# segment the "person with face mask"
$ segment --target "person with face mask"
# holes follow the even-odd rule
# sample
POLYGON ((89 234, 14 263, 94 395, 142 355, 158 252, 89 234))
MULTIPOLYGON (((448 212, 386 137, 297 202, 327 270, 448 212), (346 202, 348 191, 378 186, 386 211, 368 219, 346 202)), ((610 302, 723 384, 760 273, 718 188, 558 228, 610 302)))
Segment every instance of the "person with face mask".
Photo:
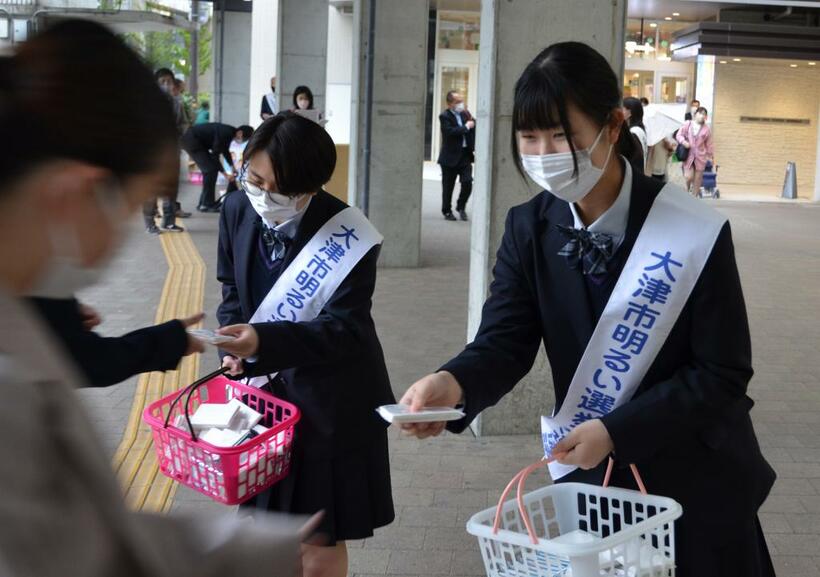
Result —
POLYGON ((696 99, 692 99, 689 109, 685 113, 684 121, 692 120, 695 113, 700 106, 700 101, 696 99))
POLYGON ((223 299, 216 314, 224 333, 237 339, 220 345, 222 361, 236 377, 255 377, 251 382, 296 405, 303 414, 296 428, 291 474, 266 492, 243 506, 251 512, 270 510, 303 514, 326 512, 319 529, 326 539, 325 547, 306 547, 304 561, 306 577, 344 577, 347 573, 346 541, 372 537, 374 529, 394 521, 386 426, 374 410, 380 405, 395 403, 371 312, 381 237, 357 209, 351 208, 322 189, 333 173, 336 161, 335 145, 327 132, 316 123, 291 112, 282 112, 257 128, 245 150, 246 168, 239 182, 244 193, 227 196, 220 217, 217 276, 222 285, 223 299))
MULTIPOLYGON (((157 203, 156 199, 148 201, 143 205, 143 217, 147 234, 157 235, 163 232, 181 232, 185 230, 176 224, 176 218, 187 218, 191 216, 190 212, 184 211, 177 199, 178 193, 177 189, 166 191, 166 195, 160 196, 162 207, 162 222, 161 227, 157 227, 155 220, 157 216, 157 203)), ((181 136, 190 126, 190 120, 182 101, 177 92, 177 79, 169 68, 160 68, 155 73, 154 77, 159 87, 169 100, 173 108, 177 134, 181 136)))
POLYGON ((276 76, 270 78, 270 92, 262 97, 260 116, 263 121, 275 115, 279 112, 279 108, 276 93, 276 76))
POLYGON ((292 111, 323 126, 327 123, 322 112, 314 107, 314 97, 312 91, 308 86, 301 85, 296 87, 293 94, 293 106, 292 111))
POLYGON ((700 191, 707 162, 714 162, 714 146, 710 127, 706 124, 707 114, 706 108, 700 106, 695 112, 694 117, 691 121, 687 121, 678 131, 676 138, 678 142, 688 149, 688 153, 683 163, 683 171, 688 191, 694 196, 699 196, 700 191))
MULTIPOLYGON (((438 371, 413 384, 400 401, 415 410, 428 406, 463 406, 466 418, 446 424, 452 432, 461 432, 482 410, 495 404, 530 371, 542 342, 549 360, 556 404, 553 412, 542 417, 542 439, 553 481, 602 484, 610 455, 616 459, 610 482, 617 487, 635 488, 629 464, 636 464, 649 493, 671 497, 682 505, 684 515, 675 522, 675 559, 678 577, 774 576, 774 572, 757 514, 776 477, 761 453, 749 414, 753 401, 745 394, 752 373, 749 328, 727 219, 671 183, 666 185, 632 170, 627 159, 633 144, 624 122, 619 80, 605 58, 584 43, 566 42, 548 46, 527 66, 515 86, 512 114, 512 152, 522 173, 544 190, 525 203, 509 211, 479 329, 472 343, 438 371)), ((446 423, 404 425, 406 433, 423 438, 442 432, 446 423)))
POLYGON ((291 577, 298 571, 299 520, 261 518, 251 525, 233 515, 192 519, 132 512, 125 505, 111 465, 74 390, 84 382, 80 373, 22 297, 42 285, 78 287, 92 279, 122 241, 122 233, 142 203, 177 180, 176 134, 172 110, 138 56, 109 30, 89 21, 63 20, 25 42, 11 59, 0 59, 0 129, 5 134, 25 134, 27 138, 1 141, 0 234, 0 386, 4 396, 0 408, 0 460, 0 562, 3 576, 144 577, 215 577, 229 574, 291 577))
POLYGON ((466 206, 472 190, 472 164, 474 160, 475 138, 475 121, 466 109, 462 95, 456 91, 449 91, 446 97, 448 108, 439 115, 441 134, 440 150, 438 160, 442 173, 442 214, 447 221, 455 221, 456 219, 452 212, 452 195, 457 177, 460 181, 461 190, 456 205, 456 209, 462 222, 467 220, 466 206))

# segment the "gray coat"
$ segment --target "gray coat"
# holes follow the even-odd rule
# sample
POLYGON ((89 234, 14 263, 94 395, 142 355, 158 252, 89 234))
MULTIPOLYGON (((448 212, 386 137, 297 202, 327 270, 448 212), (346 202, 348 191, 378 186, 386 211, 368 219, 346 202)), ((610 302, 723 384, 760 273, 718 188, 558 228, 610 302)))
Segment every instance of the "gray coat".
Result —
POLYGON ((263 520, 240 519, 234 515, 197 520, 136 513, 127 510, 108 461, 73 390, 80 384, 74 368, 33 315, 19 300, 0 293, 0 471, 0 574, 4 576, 73 577, 191 576, 268 575, 292 577, 296 571, 298 540, 296 533, 300 521, 280 517, 263 520))

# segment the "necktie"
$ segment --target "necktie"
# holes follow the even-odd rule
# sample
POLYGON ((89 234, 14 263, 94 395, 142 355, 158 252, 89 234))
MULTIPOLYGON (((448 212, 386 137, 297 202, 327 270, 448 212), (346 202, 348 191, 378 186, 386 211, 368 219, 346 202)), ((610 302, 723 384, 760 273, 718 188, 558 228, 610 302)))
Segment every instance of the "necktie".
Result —
POLYGON ((280 231, 268 227, 263 225, 262 230, 262 239, 265 246, 268 250, 272 261, 276 262, 282 259, 291 243, 290 237, 280 231))
POLYGON ((608 262, 612 259, 614 243, 611 235, 561 225, 557 225, 558 230, 569 240, 557 254, 565 257, 570 268, 576 269, 580 265, 584 275, 598 275, 607 273, 608 262))

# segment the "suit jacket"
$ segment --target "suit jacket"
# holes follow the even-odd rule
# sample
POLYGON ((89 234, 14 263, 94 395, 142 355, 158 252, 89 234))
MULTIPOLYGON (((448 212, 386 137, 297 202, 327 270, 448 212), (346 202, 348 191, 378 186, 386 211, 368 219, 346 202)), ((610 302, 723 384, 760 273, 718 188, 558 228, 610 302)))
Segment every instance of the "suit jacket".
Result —
POLYGON ((90 386, 103 387, 121 382, 134 375, 146 372, 171 370, 177 367, 188 347, 187 333, 181 322, 176 320, 138 330, 117 338, 107 338, 84 328, 76 299, 53 299, 36 297, 28 300, 45 320, 83 372, 90 386))
MULTIPOLYGON (((729 522, 754 514, 774 482, 774 473, 760 453, 748 413, 754 402, 745 394, 752 372, 750 339, 744 300, 736 265, 729 223, 723 228, 702 273, 669 336, 632 399, 602 419, 615 445, 615 454, 620 464, 637 463, 650 492, 671 496, 681 502, 690 519, 699 514, 709 523, 729 522)), ((530 371, 542 340, 551 366, 558 412, 595 326, 582 272, 570 268, 558 252, 566 241, 555 225, 574 225, 568 204, 544 191, 530 201, 510 210, 493 273, 494 277, 476 338, 461 354, 441 368, 452 373, 465 391, 467 418, 450 425, 451 430, 460 431, 483 409, 493 405, 530 371)), ((635 173, 627 229, 620 251, 628 256, 662 183, 635 173)), ((604 464, 593 471, 577 471, 563 478, 601 484, 604 464)), ((617 476, 612 482, 635 488, 630 478, 617 476)))
POLYGON ((125 505, 110 463, 74 390, 82 381, 71 362, 54 342, 41 319, 18 300, 0 292, 0 386, 4 396, 0 408, 0 510, 0 574, 12 577, 60 577, 69 574, 75 577, 114 575, 121 577, 208 577, 255 574, 261 567, 281 577, 295 574, 299 541, 294 520, 260 518, 250 525, 234 515, 193 519, 132 512, 125 505))
POLYGON ((475 142, 475 128, 467 129, 464 125, 468 120, 472 119, 468 113, 464 112, 459 113, 462 120, 462 126, 459 126, 454 112, 447 109, 439 115, 442 136, 438 163, 445 167, 454 168, 458 167, 462 157, 464 139, 466 139, 470 162, 473 161, 475 142))
POLYGON ((220 154, 227 160, 229 165, 233 164, 230 154, 230 144, 234 137, 236 132, 236 128, 227 124, 210 122, 212 123, 198 124, 193 126, 186 131, 181 140, 181 146, 185 151, 190 153, 199 150, 209 151, 217 158, 220 154))
MULTIPOLYGON (((323 458, 369 444, 372 431, 383 430, 386 425, 374 412, 378 406, 395 402, 389 381, 382 350, 370 312, 376 277, 376 267, 380 246, 370 250, 344 280, 316 319, 306 322, 279 322, 255 324, 260 341, 257 363, 247 365, 249 374, 262 375, 279 372, 280 380, 276 394, 297 405, 303 414, 299 427, 300 439, 308 449, 307 455, 323 458)), ((222 284, 223 299, 216 314, 221 326, 248 322, 260 304, 252 298, 250 273, 258 246, 257 214, 244 194, 228 195, 221 213, 218 255, 218 279, 222 284)), ((284 270, 325 222, 348 206, 321 190, 312 199, 279 271, 284 270)))

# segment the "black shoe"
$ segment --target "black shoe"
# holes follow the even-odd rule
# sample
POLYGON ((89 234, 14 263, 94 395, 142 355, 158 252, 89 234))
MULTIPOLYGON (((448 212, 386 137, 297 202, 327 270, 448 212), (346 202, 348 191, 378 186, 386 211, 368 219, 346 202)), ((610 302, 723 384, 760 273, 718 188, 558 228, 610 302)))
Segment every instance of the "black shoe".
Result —
POLYGON ((164 225, 162 228, 163 231, 172 232, 184 232, 184 228, 181 227, 175 224, 170 224, 172 225, 164 225))
POLYGON ((459 216, 461 221, 468 221, 468 217, 466 211, 467 210, 458 210, 459 216))
POLYGON ((200 212, 207 213, 216 213, 220 212, 220 208, 218 204, 213 206, 201 206, 196 209, 200 212))
POLYGON ((190 212, 185 211, 180 208, 177 208, 175 212, 175 216, 178 218, 188 218, 192 216, 192 213, 190 212))
POLYGON ((455 221, 457 220, 455 216, 454 216, 452 212, 449 212, 444 214, 444 219, 448 221, 455 221))
POLYGON ((146 227, 146 233, 154 235, 158 235, 162 233, 161 232, 160 229, 156 226, 157 225, 152 223, 146 227))

